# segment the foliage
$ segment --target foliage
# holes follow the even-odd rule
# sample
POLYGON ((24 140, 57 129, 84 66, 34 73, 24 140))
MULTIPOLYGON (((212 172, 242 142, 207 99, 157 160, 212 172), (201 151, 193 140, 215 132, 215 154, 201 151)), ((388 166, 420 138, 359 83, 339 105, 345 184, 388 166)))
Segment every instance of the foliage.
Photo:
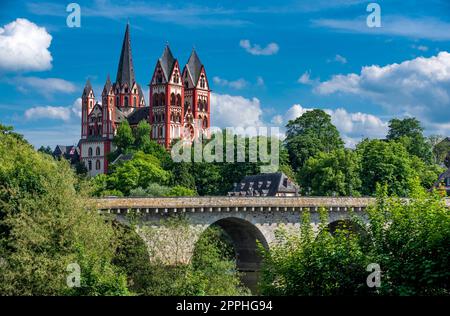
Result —
POLYGON ((450 295, 449 281, 450 277, 450 255, 448 248, 450 241, 450 214, 443 199, 436 193, 429 193, 421 188, 417 179, 413 179, 411 185, 414 189, 411 195, 412 199, 407 201, 396 198, 389 198, 386 194, 386 188, 380 191, 377 204, 372 208, 368 210, 370 225, 369 232, 373 242, 373 260, 381 265, 383 272, 380 293, 391 295, 450 295))
POLYGON ((315 156, 309 158, 299 172, 299 181, 302 185, 301 188, 304 194, 323 196, 359 196, 361 188, 360 170, 361 166, 360 158, 358 154, 352 150, 346 149, 337 149, 328 153, 324 152, 320 152, 315 156))
POLYGON ((44 153, 49 155, 52 156, 53 152, 50 146, 44 147, 45 146, 41 146, 38 150, 38 152, 44 153))
POLYGON ((389 194, 401 196, 408 196, 411 189, 409 179, 416 176, 417 174, 413 167, 407 151, 402 144, 394 141, 370 140, 365 140, 357 145, 357 150, 361 156, 361 172, 360 176, 362 181, 362 188, 361 193, 364 195, 375 195, 377 184, 386 185, 389 189, 389 194))
POLYGON ((151 254, 150 258, 135 235, 128 234, 119 250, 117 262, 127 274, 133 289, 136 293, 143 295, 231 295, 248 294, 247 290, 241 286, 239 275, 236 270, 234 261, 229 259, 230 255, 228 245, 220 239, 220 232, 215 228, 211 228, 205 231, 197 241, 193 257, 189 260, 181 255, 177 256, 186 246, 186 242, 190 242, 191 238, 195 238, 192 231, 184 218, 174 217, 161 222, 162 227, 170 232, 166 238, 159 238, 161 231, 154 228, 147 227, 141 231, 151 245, 151 254), (167 261, 155 256, 156 253, 165 254, 172 257, 172 264, 168 264, 167 261), (127 247, 126 244, 133 244, 132 248, 127 247))
POLYGON ((287 125, 286 138, 286 145, 293 170, 297 170, 303 166, 307 159, 323 151, 328 153, 335 149, 343 148, 343 142, 336 127, 331 122, 331 117, 322 110, 316 109, 307 112, 294 120, 289 121, 287 125))
POLYGON ((0 135, 0 255, 4 260, 4 264, 0 266, 0 294, 5 295, 123 295, 129 294, 124 277, 111 262, 114 254, 114 232, 109 222, 96 213, 88 201, 85 186, 74 175, 67 161, 56 161, 50 157, 36 152, 31 146, 9 131, 0 135), (78 263, 81 268, 81 288, 69 288, 66 283, 66 279, 69 274, 66 267, 71 263, 78 263))
POLYGON ((353 218, 354 224, 341 227, 331 234, 327 226, 327 216, 321 211, 321 222, 318 235, 314 236, 308 213, 302 214, 302 224, 298 235, 289 235, 284 231, 278 231, 277 243, 268 251, 262 249, 264 257, 261 282, 261 290, 264 295, 439 295, 450 295, 449 281, 450 277, 449 264, 450 255, 448 248, 450 241, 450 214, 443 199, 438 193, 425 191, 420 185, 418 178, 412 178, 409 185, 411 198, 407 200, 396 197, 388 197, 389 189, 385 186, 378 186, 377 202, 368 209, 367 225, 360 220, 353 218), (366 284, 366 278, 370 276, 366 269, 369 263, 377 263, 381 269, 381 286, 377 288, 369 288, 366 284), (351 229, 353 225, 361 230, 351 229))
POLYGON ((448 154, 450 151, 450 141, 442 136, 438 135, 432 135, 428 137, 428 141, 432 149, 433 157, 433 162, 436 164, 444 164, 446 159, 445 159, 448 154))
POLYGON ((288 235, 286 231, 279 231, 276 245, 272 246, 270 250, 262 250, 264 256, 260 288, 263 295, 355 295, 368 294, 369 290, 365 284, 366 276, 365 267, 370 262, 369 257, 365 254, 364 249, 356 235, 344 227, 331 234, 327 226, 328 218, 325 211, 321 210, 321 222, 319 226, 319 233, 315 238, 311 225, 309 213, 303 213, 300 233, 296 235, 288 235))
POLYGON ((127 120, 125 120, 119 124, 118 129, 117 127, 117 132, 113 140, 113 144, 117 147, 119 152, 122 153, 126 153, 131 150, 135 142, 135 138, 133 134, 133 132, 127 120))
POLYGON ((415 118, 406 118, 402 120, 400 119, 393 119, 389 121, 389 130, 387 136, 387 140, 394 140, 399 142, 403 144, 407 150, 409 154, 414 155, 418 157, 427 163, 431 163, 432 159, 432 149, 430 144, 424 136, 423 133, 423 129, 419 121, 415 118))

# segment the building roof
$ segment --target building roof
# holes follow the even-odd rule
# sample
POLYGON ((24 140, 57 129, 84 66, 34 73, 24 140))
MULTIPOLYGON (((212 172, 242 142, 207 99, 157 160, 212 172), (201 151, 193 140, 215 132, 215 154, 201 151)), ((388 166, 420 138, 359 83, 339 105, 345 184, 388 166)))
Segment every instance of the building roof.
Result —
POLYGON ((104 86, 104 88, 102 94, 106 94, 107 95, 110 91, 112 87, 112 85, 110 79, 110 75, 108 74, 106 82, 104 86))
POLYGON ((285 174, 281 172, 276 173, 265 173, 256 175, 252 175, 244 177, 241 182, 235 185, 233 191, 229 192, 228 195, 253 196, 276 196, 277 193, 289 193, 298 194, 298 188, 285 174))
POLYGON ((133 154, 120 154, 111 164, 113 165, 120 162, 123 162, 131 160, 133 158, 133 154))
POLYGON ((126 27, 119 63, 116 80, 116 82, 122 86, 126 83, 130 88, 135 81, 135 77, 134 68, 132 60, 131 44, 129 30, 129 22, 126 27))
POLYGON ((167 44, 162 55, 159 60, 165 76, 167 81, 168 80, 169 80, 173 67, 176 61, 168 45, 167 44))
POLYGON ((93 91, 92 86, 89 79, 87 79, 83 92, 84 95, 88 95, 91 90, 93 91))
POLYGON ((150 107, 140 107, 142 108, 138 108, 130 114, 127 118, 128 121, 130 125, 137 125, 141 120, 145 120, 148 121, 150 112, 150 107))
POLYGON ((200 76, 201 70, 203 65, 202 64, 195 50, 196 49, 193 49, 186 66, 191 76, 194 85, 196 85, 200 76))

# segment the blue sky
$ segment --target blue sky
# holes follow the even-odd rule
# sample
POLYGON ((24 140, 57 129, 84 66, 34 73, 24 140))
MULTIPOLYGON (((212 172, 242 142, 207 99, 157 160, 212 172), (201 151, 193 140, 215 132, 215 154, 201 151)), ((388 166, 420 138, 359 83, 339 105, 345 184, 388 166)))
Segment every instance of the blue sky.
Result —
POLYGON ((393 117, 415 116, 423 122, 427 134, 450 135, 450 53, 450 0, 416 1, 377 1, 381 8, 382 28, 369 28, 366 24, 368 1, 353 0, 277 1, 136 1, 97 1, 77 1, 81 8, 81 28, 69 28, 66 24, 66 5, 71 1, 2 1, 0 7, 0 123, 12 125, 36 146, 77 143, 80 133, 79 100, 85 81, 90 78, 98 98, 108 73, 115 79, 125 25, 130 20, 133 57, 137 79, 145 91, 156 62, 167 41, 182 66, 186 62, 194 46, 205 66, 212 91, 212 124, 218 126, 281 126, 310 108, 321 108, 328 112, 349 146, 353 146, 361 137, 384 137, 388 120, 393 117))

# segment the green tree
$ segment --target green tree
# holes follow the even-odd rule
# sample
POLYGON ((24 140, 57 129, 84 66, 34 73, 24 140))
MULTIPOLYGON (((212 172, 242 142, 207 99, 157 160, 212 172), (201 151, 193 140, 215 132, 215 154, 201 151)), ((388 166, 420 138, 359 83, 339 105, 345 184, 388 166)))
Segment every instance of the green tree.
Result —
POLYGON ((147 146, 148 146, 151 140, 150 137, 151 131, 151 127, 149 123, 145 120, 141 120, 138 124, 135 131, 135 148, 138 150, 142 150, 147 146))
POLYGON ((263 265, 260 285, 262 294, 267 295, 314 296, 329 295, 360 295, 367 294, 371 291, 366 285, 367 274, 366 269, 367 264, 371 262, 358 236, 345 226, 331 233, 328 227, 328 216, 325 210, 321 210, 319 232, 316 237, 313 232, 309 213, 303 213, 301 226, 299 234, 289 235, 285 230, 279 230, 277 236, 277 243, 268 250, 263 250, 263 265))
POLYGON ((409 180, 417 175, 416 170, 414 170, 411 163, 410 156, 404 146, 400 143, 394 141, 370 140, 366 139, 357 145, 357 150, 361 157, 361 172, 362 188, 361 193, 364 195, 375 195, 377 184, 383 185, 387 185, 389 189, 389 194, 394 194, 400 196, 408 196, 410 189, 410 184, 409 180))
POLYGON ((442 136, 440 135, 432 135, 428 137, 428 141, 432 149, 433 157, 433 162, 436 164, 444 164, 446 156, 447 156, 450 151, 450 141, 442 136))
POLYGON ((287 125, 286 138, 286 144, 292 166, 295 171, 302 167, 308 158, 314 156, 320 152, 329 152, 335 149, 343 148, 344 143, 340 137, 339 133, 335 126, 331 123, 331 117, 322 110, 316 109, 315 110, 309 111, 294 120, 289 121, 287 125))
POLYGON ((45 146, 41 146, 38 150, 38 152, 44 153, 49 155, 52 156, 53 152, 50 146, 44 147, 45 146))
POLYGON ((359 196, 362 182, 360 178, 360 174, 361 164, 359 155, 355 151, 347 149, 337 149, 328 153, 322 152, 313 157, 309 158, 300 170, 298 174, 299 180, 303 193, 312 195, 327 196, 339 195, 344 196, 359 196))
POLYGON ((46 155, 40 154, 10 130, 6 133, 0 133, 0 255, 3 259, 0 269, 0 295, 129 295, 125 278, 112 263, 115 246, 114 232, 109 221, 97 213, 89 201, 86 188, 75 176, 67 161, 57 161, 46 155), (81 269, 81 288, 69 288, 66 283, 68 264, 78 264, 81 269))
POLYGON ((409 154, 414 155, 422 159, 427 163, 432 163, 432 149, 429 143, 423 134, 423 129, 419 121, 415 118, 406 118, 402 120, 400 119, 393 119, 389 121, 389 130, 387 136, 387 140, 394 140, 400 142, 404 145, 407 150, 409 154))
POLYGON ((132 129, 131 128, 127 120, 123 121, 123 123, 122 121, 117 129, 117 133, 114 138, 113 143, 118 149, 121 153, 125 153, 132 149, 133 145, 134 147, 135 140, 132 129))

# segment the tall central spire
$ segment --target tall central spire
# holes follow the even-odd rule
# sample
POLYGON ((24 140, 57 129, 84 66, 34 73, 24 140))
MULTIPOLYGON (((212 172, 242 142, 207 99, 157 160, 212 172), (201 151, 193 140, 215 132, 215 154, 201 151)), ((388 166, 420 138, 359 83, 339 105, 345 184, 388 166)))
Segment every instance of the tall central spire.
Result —
POLYGON ((129 31, 129 23, 127 23, 125 34, 123 42, 121 54, 117 73, 116 82, 123 86, 126 82, 130 88, 135 81, 135 77, 134 68, 132 60, 131 45, 129 31))

